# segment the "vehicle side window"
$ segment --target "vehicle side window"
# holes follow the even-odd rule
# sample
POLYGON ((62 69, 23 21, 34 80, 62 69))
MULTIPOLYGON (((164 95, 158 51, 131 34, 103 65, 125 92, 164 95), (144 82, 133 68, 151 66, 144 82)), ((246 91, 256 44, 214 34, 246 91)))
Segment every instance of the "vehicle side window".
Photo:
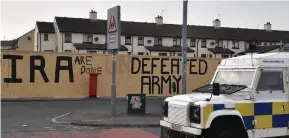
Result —
POLYGON ((282 71, 272 71, 268 72, 264 71, 265 72, 261 72, 261 73, 258 85, 257 87, 257 91, 270 91, 279 90, 283 91, 284 90, 283 75, 282 71))

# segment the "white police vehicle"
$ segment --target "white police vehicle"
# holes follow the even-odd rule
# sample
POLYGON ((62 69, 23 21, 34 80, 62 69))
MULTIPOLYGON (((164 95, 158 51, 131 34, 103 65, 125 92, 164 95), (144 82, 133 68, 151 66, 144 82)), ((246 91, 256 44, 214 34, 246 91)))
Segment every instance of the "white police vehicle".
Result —
POLYGON ((160 123, 162 129, 161 134, 161 138, 178 138, 193 137, 216 138, 255 138, 264 137, 289 136, 289 58, 289 52, 280 52, 278 53, 252 54, 225 59, 222 59, 216 70, 211 83, 202 87, 196 89, 190 94, 172 96, 165 99, 163 107, 163 118, 160 123))

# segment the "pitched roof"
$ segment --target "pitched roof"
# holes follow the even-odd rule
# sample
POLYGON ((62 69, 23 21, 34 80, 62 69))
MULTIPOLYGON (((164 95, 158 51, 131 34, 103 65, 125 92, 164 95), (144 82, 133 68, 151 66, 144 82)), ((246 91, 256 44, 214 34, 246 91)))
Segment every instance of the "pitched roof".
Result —
POLYGON ((221 47, 218 47, 214 48, 208 48, 209 51, 215 54, 234 54, 235 52, 230 50, 230 49, 225 48, 221 47))
MULTIPOLYGON (((273 30, 269 32, 265 30, 254 29, 234 28, 223 27, 216 29, 212 26, 202 26, 188 25, 188 29, 187 33, 188 37, 208 39, 221 39, 234 40, 257 41, 271 41, 278 42, 281 40, 285 41, 289 41, 289 31, 279 31, 273 30)), ((154 23, 137 22, 121 21, 121 33, 124 35, 150 36, 171 37, 182 37, 182 25, 174 24, 169 24, 157 25, 154 23)), ((99 19, 94 21, 89 19, 79 18, 55 17, 55 19, 59 28, 60 32, 88 33, 101 34, 106 34, 106 20, 99 19)))
POLYGON ((38 28, 38 31, 41 33, 55 33, 55 31, 54 27, 53 22, 41 22, 37 21, 36 24, 38 28))
MULTIPOLYGON (((256 53, 260 54, 269 52, 270 51, 280 48, 280 46, 279 45, 276 45, 272 46, 258 46, 256 49, 256 53)), ((238 55, 243 55, 250 52, 248 51, 250 50, 248 50, 238 53, 238 55)))
MULTIPOLYGON (((73 45, 76 49, 80 50, 83 49, 88 50, 86 49, 93 50, 107 50, 107 45, 105 44, 94 44, 78 43, 73 43, 73 45)), ((124 45, 121 45, 120 49, 119 47, 119 51, 128 51, 128 50, 124 45)))
POLYGON ((1 41, 1 50, 2 48, 2 47, 9 46, 10 46, 10 49, 16 49, 17 48, 18 40, 19 39, 15 39, 13 40, 5 40, 1 41))
MULTIPOLYGON (((166 47, 168 46, 145 46, 146 49, 152 52, 182 52, 182 47, 180 46, 166 47)), ((194 50, 189 48, 187 48, 187 52, 194 52, 194 50)))

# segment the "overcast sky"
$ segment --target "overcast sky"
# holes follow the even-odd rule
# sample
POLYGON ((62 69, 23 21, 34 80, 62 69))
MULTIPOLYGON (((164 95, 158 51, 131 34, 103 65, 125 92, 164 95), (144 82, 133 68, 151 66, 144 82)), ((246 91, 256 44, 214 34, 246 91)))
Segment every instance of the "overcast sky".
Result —
MULTIPOLYGON (((30 1, 24 0, 20 1, 10 0, 1 0, 1 28, 0 39, 10 39, 17 38, 35 27, 35 21, 45 21, 52 22, 55 16, 85 18, 89 18, 89 10, 95 10, 99 19, 106 19, 107 13, 107 9, 117 5, 121 5, 121 13, 122 20, 129 21, 154 22, 154 18, 158 15, 161 15, 163 9, 164 23, 169 23, 182 24, 182 1, 178 0, 174 1, 163 1, 165 0, 157 1, 119 1, 121 0, 113 1, 109 0, 103 1, 98 0, 94 1, 75 1, 65 0, 59 1, 53 0, 46 0, 30 1)), ((226 27, 235 27, 244 28, 263 29, 266 22, 271 22, 273 30, 289 30, 289 1, 197 1, 189 0, 188 5, 188 24, 192 25, 202 25, 211 26, 214 19, 218 18, 218 14, 220 14, 221 26, 226 27)))

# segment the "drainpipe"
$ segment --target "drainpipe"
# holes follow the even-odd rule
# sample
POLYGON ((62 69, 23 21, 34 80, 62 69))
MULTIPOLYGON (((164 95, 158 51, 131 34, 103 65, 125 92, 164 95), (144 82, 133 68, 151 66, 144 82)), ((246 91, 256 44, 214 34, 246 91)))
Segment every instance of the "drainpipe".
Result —
POLYGON ((198 52, 198 43, 200 39, 197 39, 197 44, 196 47, 197 45, 196 51, 197 49, 197 57, 199 57, 198 52))
POLYGON ((134 54, 133 55, 134 52, 134 47, 133 49, 134 45, 133 40, 134 36, 132 36, 132 45, 131 52, 133 56, 134 54))
POLYGON ((63 51, 63 32, 62 34, 62 53, 63 51))
POLYGON ((39 48, 41 52, 41 32, 39 36, 40 36, 40 43, 39 48))

